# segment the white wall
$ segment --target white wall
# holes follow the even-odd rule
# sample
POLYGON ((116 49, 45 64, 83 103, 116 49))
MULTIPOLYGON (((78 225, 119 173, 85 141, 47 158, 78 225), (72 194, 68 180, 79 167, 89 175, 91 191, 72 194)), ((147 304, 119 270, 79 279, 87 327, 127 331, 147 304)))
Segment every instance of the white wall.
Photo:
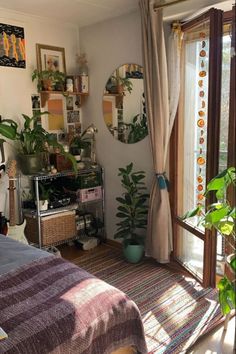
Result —
POLYGON ((119 220, 115 217, 117 205, 115 198, 121 195, 122 191, 120 184, 120 177, 117 176, 119 167, 123 167, 133 161, 136 169, 141 169, 147 172, 147 185, 150 186, 151 178, 153 174, 149 140, 148 136, 142 141, 135 144, 124 144, 114 139, 108 130, 103 120, 102 103, 103 91, 107 80, 114 70, 121 65, 127 63, 134 63, 142 65, 141 42, 141 26, 139 13, 136 12, 131 14, 116 18, 91 26, 85 27, 80 30, 80 40, 81 52, 86 52, 88 57, 89 67, 90 94, 83 109, 83 126, 85 127, 93 122, 98 129, 96 137, 97 156, 100 163, 105 169, 105 213, 107 237, 112 239, 116 228, 116 224, 119 220))
MULTIPOLYGON (((31 82, 31 73, 36 67, 36 43, 51 45, 65 48, 67 73, 70 74, 77 72, 76 63, 76 53, 78 53, 78 32, 75 26, 68 25, 57 22, 45 20, 43 18, 35 17, 5 10, 0 8, 0 22, 6 24, 14 25, 23 27, 25 31, 26 51, 26 69, 4 67, 0 65, 0 114, 4 118, 9 118, 20 122, 21 113, 32 115, 31 102, 31 94, 37 93, 36 84, 31 82)), ((5 201, 4 196, 6 189, 6 177, 0 178, 0 211, 4 210, 5 201)), ((5 143, 8 155, 13 155, 13 150, 9 149, 9 145, 5 143)))

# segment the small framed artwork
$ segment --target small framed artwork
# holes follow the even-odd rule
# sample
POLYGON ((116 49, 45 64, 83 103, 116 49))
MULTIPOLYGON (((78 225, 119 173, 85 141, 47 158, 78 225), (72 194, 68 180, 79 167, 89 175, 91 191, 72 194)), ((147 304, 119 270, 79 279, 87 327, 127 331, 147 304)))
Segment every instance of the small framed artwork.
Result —
POLYGON ((66 75, 65 53, 65 49, 64 48, 46 45, 40 44, 36 44, 37 64, 38 69, 39 71, 46 70, 58 71, 62 72, 66 75))
POLYGON ((26 62, 25 43, 24 28, 13 25, 6 24, 0 23, 0 66, 3 66, 19 68, 26 68, 26 62))
POLYGON ((73 110, 73 96, 70 96, 66 97, 66 109, 69 110, 73 110))

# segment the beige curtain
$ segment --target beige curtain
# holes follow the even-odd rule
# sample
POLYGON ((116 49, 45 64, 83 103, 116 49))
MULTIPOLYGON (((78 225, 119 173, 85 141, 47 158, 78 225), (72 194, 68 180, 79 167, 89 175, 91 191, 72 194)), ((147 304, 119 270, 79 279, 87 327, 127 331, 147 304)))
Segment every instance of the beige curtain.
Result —
MULTIPOLYGON (((168 76, 166 55, 165 42, 163 28, 163 19, 162 8, 154 13, 152 0, 140 0, 139 3, 141 15, 142 29, 142 42, 144 73, 144 85, 145 99, 148 119, 149 131, 155 174, 151 190, 150 199, 148 221, 146 249, 146 254, 154 258, 161 263, 167 263, 172 249, 172 233, 171 216, 167 186, 166 169, 166 165, 168 146, 171 130, 176 112, 179 97, 169 100, 168 85, 168 76)), ((171 72, 175 72, 172 67, 171 72)))

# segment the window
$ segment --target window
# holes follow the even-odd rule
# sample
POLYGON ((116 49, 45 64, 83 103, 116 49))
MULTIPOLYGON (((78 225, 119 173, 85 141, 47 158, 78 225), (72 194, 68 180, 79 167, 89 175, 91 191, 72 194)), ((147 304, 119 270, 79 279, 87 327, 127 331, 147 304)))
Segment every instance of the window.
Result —
POLYGON ((232 28, 233 24, 232 13, 227 17, 227 21, 223 22, 223 11, 212 9, 206 13, 182 26, 184 33, 184 39, 182 49, 181 94, 178 115, 172 136, 172 149, 171 156, 175 155, 175 163, 171 165, 171 199, 174 230, 174 257, 201 281, 206 286, 215 286, 216 253, 222 257, 224 253, 224 245, 221 239, 216 237, 214 231, 210 232, 199 226, 197 217, 186 222, 182 221, 181 217, 187 211, 200 204, 207 206, 204 196, 205 184, 221 170, 234 161, 232 150, 232 143, 235 143, 235 135, 228 137, 235 120, 235 114, 232 109, 232 86, 235 90, 235 78, 233 78, 233 67, 231 58, 232 28), (231 155, 231 161, 227 158, 231 155))

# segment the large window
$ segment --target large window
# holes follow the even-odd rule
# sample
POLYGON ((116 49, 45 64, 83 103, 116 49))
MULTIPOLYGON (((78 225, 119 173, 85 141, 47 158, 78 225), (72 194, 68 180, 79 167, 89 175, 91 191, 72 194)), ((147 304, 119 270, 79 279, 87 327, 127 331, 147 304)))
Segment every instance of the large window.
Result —
POLYGON ((186 222, 181 220, 181 216, 187 211, 202 203, 207 209, 207 202, 204 197, 205 184, 220 171, 227 167, 229 163, 228 154, 230 149, 228 135, 235 115, 230 107, 230 96, 232 89, 232 46, 232 16, 228 16, 227 23, 224 23, 222 11, 213 9, 183 26, 184 38, 182 49, 181 94, 178 115, 172 136, 172 146, 176 157, 175 164, 171 164, 172 172, 172 208, 174 224, 174 257, 206 285, 215 285, 216 265, 219 270, 224 253, 224 245, 221 239, 212 232, 206 231, 198 225, 198 218, 190 219, 186 222))

